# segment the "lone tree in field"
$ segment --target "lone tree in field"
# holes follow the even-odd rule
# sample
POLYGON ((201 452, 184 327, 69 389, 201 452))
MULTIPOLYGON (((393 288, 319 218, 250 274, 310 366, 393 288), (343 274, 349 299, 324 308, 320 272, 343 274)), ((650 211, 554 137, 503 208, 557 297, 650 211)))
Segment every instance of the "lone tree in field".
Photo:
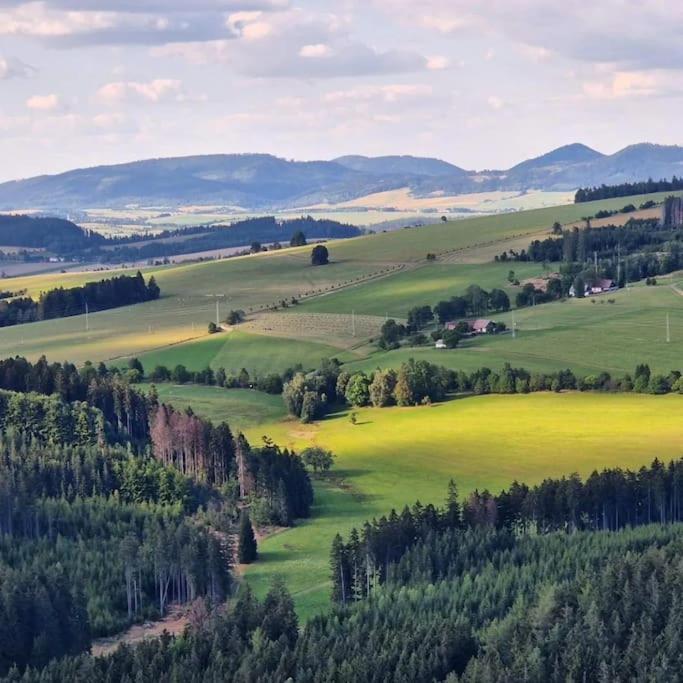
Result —
POLYGON ((311 262, 313 266, 325 265, 329 263, 329 253, 327 248, 323 245, 316 245, 313 249, 311 255, 311 262))
POLYGON ((297 230, 292 236, 290 240, 290 246, 295 247, 306 246, 307 242, 305 234, 301 230, 297 230))
POLYGON ((248 512, 243 509, 240 518, 238 537, 238 559, 241 564, 249 564, 256 560, 257 556, 257 544, 248 512))
POLYGON ((315 473, 329 471, 333 464, 335 457, 331 451, 318 447, 309 447, 302 452, 301 455, 303 461, 307 466, 312 467, 315 473))

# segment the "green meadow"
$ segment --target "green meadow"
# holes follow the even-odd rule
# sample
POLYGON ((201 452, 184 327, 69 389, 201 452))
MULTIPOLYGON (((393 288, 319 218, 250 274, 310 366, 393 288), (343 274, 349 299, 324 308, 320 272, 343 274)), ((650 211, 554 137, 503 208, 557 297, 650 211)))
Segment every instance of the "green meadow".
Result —
POLYGON ((252 375, 262 375, 270 373, 280 373, 300 363, 307 369, 312 369, 318 366, 323 358, 337 357, 341 360, 350 359, 355 357, 330 346, 314 342, 248 333, 241 330, 234 330, 227 333, 218 333, 199 340, 173 346, 143 354, 139 357, 146 370, 151 370, 157 365, 164 365, 171 369, 180 363, 190 370, 200 370, 209 366, 215 370, 222 366, 228 373, 237 374, 243 367, 252 375))
MULTIPOLYGON (((227 389, 211 386, 189 385, 179 385, 168 383, 157 383, 155 387, 160 401, 172 405, 178 409, 192 408, 195 413, 206 417, 216 423, 226 420, 234 431, 243 431, 261 424, 286 418, 286 413, 281 396, 275 396, 248 389, 227 389)), ((146 391, 150 389, 150 384, 143 384, 139 387, 146 391)))
POLYGON ((529 483, 576 472, 585 476, 595 469, 615 466, 637 468, 657 457, 665 459, 683 455, 680 420, 683 398, 677 394, 661 397, 626 394, 543 394, 472 397, 421 408, 357 409, 358 424, 352 425, 344 412, 312 425, 283 421, 251 427, 245 432, 254 443, 265 433, 281 445, 298 449, 314 444, 333 450, 338 455, 332 475, 316 482, 316 500, 311 519, 301 521, 295 528, 277 534, 261 542, 259 560, 247 570, 247 580, 261 596, 274 575, 284 576, 303 618, 323 610, 329 601, 328 560, 331 541, 337 532, 347 533, 352 526, 418 500, 441 504, 450 478, 455 478, 463 495, 477 487, 498 491, 516 479, 529 483))

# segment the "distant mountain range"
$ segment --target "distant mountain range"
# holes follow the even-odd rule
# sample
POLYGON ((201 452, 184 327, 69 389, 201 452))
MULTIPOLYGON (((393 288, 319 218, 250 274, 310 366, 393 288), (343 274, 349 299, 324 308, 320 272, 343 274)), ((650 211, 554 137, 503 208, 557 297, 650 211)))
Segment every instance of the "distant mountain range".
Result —
POLYGON ((437 159, 406 156, 367 157, 363 156, 345 156, 329 161, 290 161, 265 154, 213 155, 158 159, 76 170, 56 175, 42 176, 0 184, 0 210, 26 208, 62 210, 136 204, 144 206, 174 206, 190 204, 213 204, 261 211, 302 207, 323 202, 334 204, 378 192, 408 187, 417 197, 440 193, 447 195, 496 190, 521 191, 528 190, 565 191, 587 186, 683 176, 683 147, 646 144, 631 145, 612 155, 606 155, 576 142, 503 170, 470 171, 437 159))

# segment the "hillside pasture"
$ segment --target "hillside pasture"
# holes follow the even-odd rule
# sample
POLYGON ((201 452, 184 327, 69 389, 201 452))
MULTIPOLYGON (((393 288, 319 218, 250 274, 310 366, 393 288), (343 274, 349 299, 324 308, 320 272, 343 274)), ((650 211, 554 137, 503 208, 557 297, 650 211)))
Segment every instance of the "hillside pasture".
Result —
POLYGON ((505 289, 513 302, 518 289, 507 281, 508 272, 512 269, 519 280, 543 275, 545 271, 541 264, 529 263, 489 263, 476 265, 470 264, 444 264, 436 262, 425 264, 417 268, 409 269, 375 280, 309 300, 299 307, 302 311, 324 313, 352 313, 404 319, 411 307, 427 304, 433 305, 441 300, 462 294, 469 285, 476 284, 486 289, 496 288, 505 289))
POLYGON ((356 357, 334 347, 316 342, 288 339, 270 335, 252 334, 241 329, 207 336, 192 342, 172 346, 139 355, 145 369, 150 372, 156 365, 164 365, 170 369, 180 364, 193 371, 211 367, 214 371, 221 367, 229 374, 238 374, 243 367, 253 376, 260 376, 270 373, 280 373, 301 363, 308 371, 318 366, 323 358, 338 357, 341 361, 351 360, 356 357))
MULTIPOLYGON (((214 386, 180 385, 169 383, 157 383, 155 387, 160 401, 172 405, 180 411, 190 406, 194 412, 215 422, 227 421, 233 431, 240 431, 250 428, 254 428, 261 424, 283 419, 286 413, 281 396, 275 396, 248 389, 226 389, 214 386)), ((140 384, 139 388, 146 391, 150 389, 151 384, 140 384)))
MULTIPOLYGON (((517 334, 484 335, 464 340, 454 350, 436 350, 431 344, 426 347, 407 347, 387 352, 372 351, 367 358, 349 363, 347 369, 371 371, 377 367, 398 367, 410 358, 423 359, 454 369, 473 370, 480 367, 501 368, 505 362, 534 371, 556 371, 568 367, 583 375, 607 371, 615 375, 631 374, 638 363, 648 362, 654 371, 666 374, 673 369, 683 369, 683 296, 674 289, 682 274, 677 274, 669 278, 660 278, 656 287, 637 285, 605 295, 583 299, 573 299, 520 309, 514 312, 517 334), (670 341, 667 342, 667 314, 669 318, 670 341)), ((512 313, 491 315, 495 320, 503 322, 512 330, 512 313)))
MULTIPOLYGON (((310 265, 310 247, 200 263, 143 268, 145 276, 155 275, 163 293, 159 301, 90 314, 88 330, 83 316, 5 328, 0 331, 0 355, 22 354, 34 359, 45 353, 51 358, 67 358, 75 362, 106 360, 139 354, 204 336, 209 321, 215 320, 215 294, 220 296, 222 315, 230 308, 242 308, 249 314, 266 310, 292 298, 311 300, 309 306, 301 312, 347 315, 354 311, 360 315, 403 317, 413 303, 433 303, 474 281, 483 286, 503 285, 507 265, 483 264, 477 270, 472 263, 443 263, 450 259, 477 260, 478 250, 501 250, 503 244, 548 230, 555 220, 566 223, 602 209, 622 208, 624 201, 620 199, 474 218, 330 242, 331 264, 317 268, 310 265), (426 266, 426 253, 439 254, 437 263, 426 266)), ((26 289, 30 296, 38 297, 40 292, 59 286, 68 287, 114 275, 116 271, 102 272, 56 273, 7 279, 4 286, 15 290, 26 289)), ((320 340, 334 340, 339 319, 330 320, 330 329, 320 329, 320 340)), ((521 274, 541 272, 539 266, 508 264, 521 274)), ((657 195, 628 198, 636 204, 657 195)))
POLYGON ((247 578, 257 594, 263 595, 274 575, 284 576, 303 618, 323 610, 329 602, 329 549, 335 533, 347 534, 351 527, 415 502, 442 504, 450 477, 456 481, 463 496, 475 488, 498 491, 516 479, 532 484, 548 477, 578 473, 584 476, 604 467, 637 468, 657 457, 664 459, 682 456, 680 420, 683 398, 677 394, 661 397, 627 394, 540 394, 462 398, 430 407, 357 410, 357 425, 352 425, 345 411, 313 425, 285 422, 251 427, 246 433, 255 443, 265 433, 281 445, 299 450, 312 444, 331 449, 338 456, 331 476, 316 483, 316 501, 312 518, 261 543, 258 562, 248 568, 247 578))

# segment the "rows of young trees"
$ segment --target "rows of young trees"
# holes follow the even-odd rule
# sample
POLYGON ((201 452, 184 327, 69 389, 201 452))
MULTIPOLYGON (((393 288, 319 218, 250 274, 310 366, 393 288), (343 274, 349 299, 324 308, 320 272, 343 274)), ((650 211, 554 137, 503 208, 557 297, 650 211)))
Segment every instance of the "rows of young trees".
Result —
POLYGON ((656 180, 650 179, 643 181, 630 183, 626 182, 620 184, 595 186, 593 187, 579 188, 575 195, 575 203, 581 203, 598 200, 662 192, 674 191, 683 189, 683 179, 673 176, 671 180, 664 179, 656 180))
POLYGON ((121 275, 76 287, 66 288, 60 287, 41 293, 38 302, 28 297, 22 297, 6 300, 0 300, 0 327, 83 314, 87 307, 90 312, 99 311, 159 299, 160 289, 152 275, 147 284, 139 271, 136 276, 121 275))

